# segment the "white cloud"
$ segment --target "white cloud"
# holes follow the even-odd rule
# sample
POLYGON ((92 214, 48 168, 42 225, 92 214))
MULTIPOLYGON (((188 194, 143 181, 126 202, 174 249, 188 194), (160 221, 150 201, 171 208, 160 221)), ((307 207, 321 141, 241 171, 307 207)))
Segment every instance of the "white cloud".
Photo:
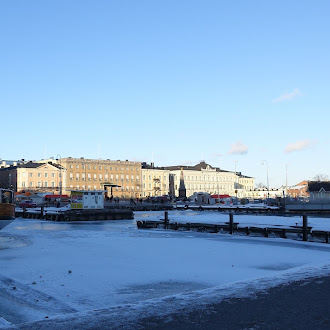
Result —
POLYGON ((293 99, 297 97, 298 96, 302 95, 302 94, 299 89, 295 88, 292 92, 285 93, 276 98, 272 100, 273 103, 277 103, 285 101, 288 101, 293 99))
POLYGON ((237 142, 233 144, 232 144, 230 149, 229 154, 246 154, 248 151, 248 147, 242 143, 241 142, 237 142))
POLYGON ((288 153, 298 151, 309 149, 315 144, 319 142, 311 140, 299 140, 301 141, 296 141, 298 142, 288 144, 284 151, 284 152, 288 153))

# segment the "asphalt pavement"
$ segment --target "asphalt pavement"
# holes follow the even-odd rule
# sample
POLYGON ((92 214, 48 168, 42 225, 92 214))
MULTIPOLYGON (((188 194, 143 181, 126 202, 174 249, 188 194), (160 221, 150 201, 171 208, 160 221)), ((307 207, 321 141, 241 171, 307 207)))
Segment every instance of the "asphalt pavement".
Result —
POLYGON ((225 300, 217 304, 213 304, 197 310, 171 315, 165 318, 151 317, 139 320, 132 328, 139 329, 157 329, 186 330, 201 329, 205 330, 220 329, 305 329, 330 329, 330 276, 318 278, 310 279, 276 287, 271 289, 267 292, 258 293, 254 298, 234 299, 225 300))

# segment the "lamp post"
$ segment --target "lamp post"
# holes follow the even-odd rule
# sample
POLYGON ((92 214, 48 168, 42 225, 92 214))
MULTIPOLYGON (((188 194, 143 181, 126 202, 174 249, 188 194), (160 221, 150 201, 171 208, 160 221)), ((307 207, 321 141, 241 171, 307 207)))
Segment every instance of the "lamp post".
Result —
POLYGON ((59 186, 60 202, 60 207, 62 204, 62 172, 61 159, 61 155, 59 154, 57 154, 57 161, 59 158, 60 162, 60 167, 59 182, 59 186))
POLYGON ((267 198, 269 198, 269 182, 268 167, 268 162, 265 160, 263 160, 262 165, 265 165, 266 163, 267 175, 267 198))

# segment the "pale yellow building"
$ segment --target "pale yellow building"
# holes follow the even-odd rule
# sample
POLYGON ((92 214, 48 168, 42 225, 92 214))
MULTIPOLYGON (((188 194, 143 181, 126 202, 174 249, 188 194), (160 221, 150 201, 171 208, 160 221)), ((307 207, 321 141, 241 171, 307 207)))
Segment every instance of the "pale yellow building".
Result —
POLYGON ((60 174, 65 172, 65 169, 60 167, 59 165, 53 162, 39 163, 34 162, 30 161, 16 166, 12 166, 0 169, 0 185, 1 187, 14 189, 16 191, 22 191, 49 192, 58 193, 60 185, 60 174))
POLYGON ((147 197, 160 196, 169 195, 169 171, 161 167, 154 167, 153 163, 149 165, 145 163, 142 163, 142 197, 147 197))

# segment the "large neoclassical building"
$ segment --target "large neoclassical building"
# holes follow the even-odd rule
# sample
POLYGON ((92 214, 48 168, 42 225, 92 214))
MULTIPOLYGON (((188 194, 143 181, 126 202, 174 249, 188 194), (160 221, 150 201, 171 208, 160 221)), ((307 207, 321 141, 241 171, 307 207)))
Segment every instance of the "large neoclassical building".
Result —
POLYGON ((170 182, 170 194, 173 196, 179 196, 180 180, 183 171, 183 178, 186 191, 186 196, 188 197, 192 195, 196 192, 206 192, 212 195, 218 194, 222 195, 227 194, 231 196, 244 197, 249 197, 251 192, 254 190, 255 179, 241 174, 240 172, 233 172, 220 169, 221 168, 213 167, 203 161, 194 166, 175 166, 165 167, 165 169, 169 170, 170 182))

